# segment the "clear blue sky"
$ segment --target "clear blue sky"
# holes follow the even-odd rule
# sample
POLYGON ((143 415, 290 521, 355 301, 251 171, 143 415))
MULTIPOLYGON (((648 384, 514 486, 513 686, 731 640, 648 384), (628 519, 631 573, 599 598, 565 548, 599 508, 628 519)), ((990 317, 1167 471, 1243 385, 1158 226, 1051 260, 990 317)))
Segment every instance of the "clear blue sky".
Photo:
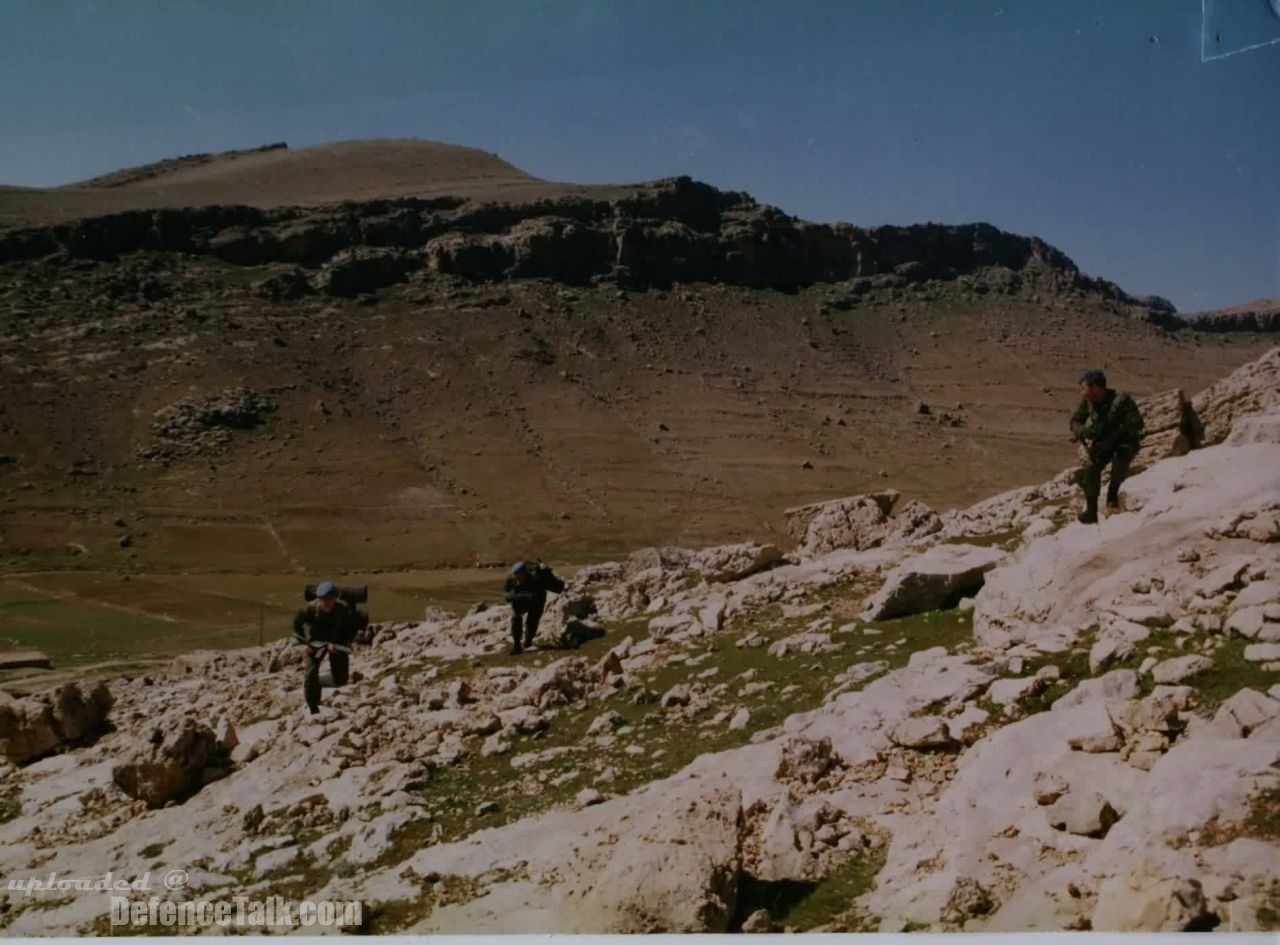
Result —
MULTIPOLYGON (((411 2, 407 0, 0 0, 0 183, 46 187, 165 157, 287 140, 292 147, 352 137, 416 137, 480 146, 543 178, 579 182, 626 182, 682 174, 750 194, 803 218, 861 224, 985 221, 1053 242, 1089 273, 1115 280, 1131 292, 1165 294, 1185 312, 1280 294, 1280 43, 1202 62, 1202 0, 784 0, 635 0, 411 2)), ((1280 20, 1267 0, 1206 0, 1211 56, 1280 37, 1280 20)))

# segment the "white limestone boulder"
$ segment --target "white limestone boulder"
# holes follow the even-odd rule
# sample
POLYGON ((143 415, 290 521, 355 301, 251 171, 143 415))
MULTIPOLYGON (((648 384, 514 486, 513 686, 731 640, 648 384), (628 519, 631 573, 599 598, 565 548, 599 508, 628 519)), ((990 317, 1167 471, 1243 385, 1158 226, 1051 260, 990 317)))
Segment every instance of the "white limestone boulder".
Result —
POLYGON ((986 575, 1007 558, 1007 553, 997 548, 959 544, 941 544, 909 559, 889 572, 881 589, 869 599, 863 613, 864 620, 884 620, 954 606, 962 598, 971 595, 983 585, 986 575))

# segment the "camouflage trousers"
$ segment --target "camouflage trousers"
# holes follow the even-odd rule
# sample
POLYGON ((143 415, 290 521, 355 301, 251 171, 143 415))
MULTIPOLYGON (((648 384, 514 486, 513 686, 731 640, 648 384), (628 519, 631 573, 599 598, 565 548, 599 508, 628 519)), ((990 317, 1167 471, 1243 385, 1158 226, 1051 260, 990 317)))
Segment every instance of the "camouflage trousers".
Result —
POLYGON ((1130 466, 1138 451, 1138 446, 1122 445, 1109 449, 1081 450, 1081 465, 1077 474, 1077 479, 1086 498, 1096 500, 1100 493, 1103 470, 1110 464, 1109 495, 1114 496, 1118 494, 1120 486, 1128 474, 1130 466))

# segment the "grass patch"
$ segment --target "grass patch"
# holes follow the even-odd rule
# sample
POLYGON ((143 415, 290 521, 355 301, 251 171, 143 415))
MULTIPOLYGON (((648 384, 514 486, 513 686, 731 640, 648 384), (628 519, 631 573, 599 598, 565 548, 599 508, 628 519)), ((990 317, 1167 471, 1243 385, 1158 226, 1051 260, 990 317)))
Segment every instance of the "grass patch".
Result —
POLYGON ((1274 843, 1280 841, 1280 787, 1274 787, 1263 791, 1253 797, 1250 806, 1250 811, 1244 822, 1244 834, 1249 837, 1274 843))
POLYGON ((1050 681, 1038 692, 1021 702, 1019 706, 1024 717, 1049 710, 1057 700, 1075 688, 1078 683, 1091 677, 1089 666, 1088 646, 1074 648, 1058 653, 1044 654, 1025 662, 1021 676, 1034 675, 1046 666, 1056 666, 1060 674, 1058 679, 1050 681))
POLYGON ((0 797, 0 824, 6 823, 15 819, 21 814, 22 806, 17 794, 15 793, 4 797, 0 797))
POLYGON ((1272 890, 1257 911, 1256 916, 1261 930, 1268 931, 1274 931, 1280 928, 1280 888, 1272 890))
POLYGON ((1249 688, 1265 693, 1276 680, 1276 674, 1263 669, 1261 663, 1244 660, 1244 650, 1252 641, 1236 637, 1225 637, 1220 645, 1209 655, 1214 663, 1213 667, 1189 679, 1188 683, 1194 686, 1203 705, 1208 708, 1216 707, 1242 689, 1249 688))
MULTIPOLYGON (((261 631, 263 643, 287 637, 294 608, 302 605, 302 586, 313 577, 287 573, 134 574, 127 577, 106 571, 62 571, 26 574, 0 581, 0 648, 36 649, 50 656, 56 669, 149 656, 173 656, 195 649, 227 649, 256 645, 261 631)), ((370 586, 369 613, 375 622, 419 621, 429 604, 460 614, 478 600, 499 601, 503 575, 485 568, 340 575, 341 582, 370 586)))
POLYGON ((167 841, 152 843, 145 847, 140 851, 140 855, 144 858, 149 859, 153 859, 160 856, 167 845, 167 841))
MULTIPOLYGON (((859 607, 867 589, 856 582, 819 589, 792 604, 828 603, 826 614, 784 619, 777 604, 738 617, 721 633, 682 644, 661 643, 671 651, 661 664, 636 674, 635 687, 615 690, 604 697, 558 705, 549 728, 538 733, 512 736, 508 753, 482 757, 476 751, 409 787, 422 804, 423 816, 399 829, 378 865, 396 864, 424 845, 460 840, 480 829, 497 827, 570 802, 586 786, 616 796, 670 775, 703 755, 742 746, 756 733, 776 727, 791 715, 820 708, 835 679, 854 663, 883 659, 893 667, 905 665, 912 653, 937 646, 952 647, 971 638, 971 612, 955 610, 830 630, 834 651, 820 654, 792 651, 781 657, 768 655, 768 646, 740 647, 735 644, 758 633, 773 642, 801 631, 816 619, 859 607), (714 694, 710 707, 698 713, 669 712, 637 696, 644 691, 659 695, 680 683, 714 694), (587 735, 587 728, 604 712, 617 713, 612 742, 587 735), (554 748, 567 750, 536 765, 515 770, 512 757, 554 748), (751 719, 745 729, 729 730, 727 715, 740 708, 748 710, 751 719), (614 779, 596 785, 596 777, 604 768, 613 768, 614 779), (498 809, 477 813, 479 804, 495 802, 498 809), (714 674, 701 679, 700 674, 714 668, 714 674), (879 633, 863 635, 868 626, 879 633)), ((647 638, 648 615, 610 626, 608 638, 587 642, 576 654, 594 661, 624 637, 647 638)), ((510 663, 506 654, 494 654, 457 665, 459 674, 510 663)), ((563 650, 534 649, 523 662, 531 670, 569 654, 563 650)))
POLYGON ((802 932, 824 927, 829 931, 856 931, 859 923, 854 904, 857 898, 870 890, 884 862, 883 851, 852 856, 821 879, 810 881, 785 880, 768 883, 744 874, 739 889, 738 915, 730 930, 738 931, 746 918, 759 909, 765 909, 773 922, 789 931, 802 932))

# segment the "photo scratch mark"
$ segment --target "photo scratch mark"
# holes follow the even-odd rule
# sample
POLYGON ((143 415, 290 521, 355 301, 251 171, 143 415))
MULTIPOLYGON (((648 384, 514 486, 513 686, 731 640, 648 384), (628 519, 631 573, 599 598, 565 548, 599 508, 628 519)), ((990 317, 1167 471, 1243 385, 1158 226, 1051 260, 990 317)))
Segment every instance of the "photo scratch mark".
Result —
MULTIPOLYGON (((1231 57, 1280 43, 1280 36, 1248 45, 1241 48, 1211 55, 1207 54, 1206 48, 1208 40, 1209 0, 1201 0, 1202 12, 1201 51, 1201 62, 1205 63, 1231 57)), ((1268 4, 1273 12, 1280 17, 1280 0, 1268 0, 1268 4)), ((1221 42, 1221 33, 1215 33, 1215 42, 1221 42)))

